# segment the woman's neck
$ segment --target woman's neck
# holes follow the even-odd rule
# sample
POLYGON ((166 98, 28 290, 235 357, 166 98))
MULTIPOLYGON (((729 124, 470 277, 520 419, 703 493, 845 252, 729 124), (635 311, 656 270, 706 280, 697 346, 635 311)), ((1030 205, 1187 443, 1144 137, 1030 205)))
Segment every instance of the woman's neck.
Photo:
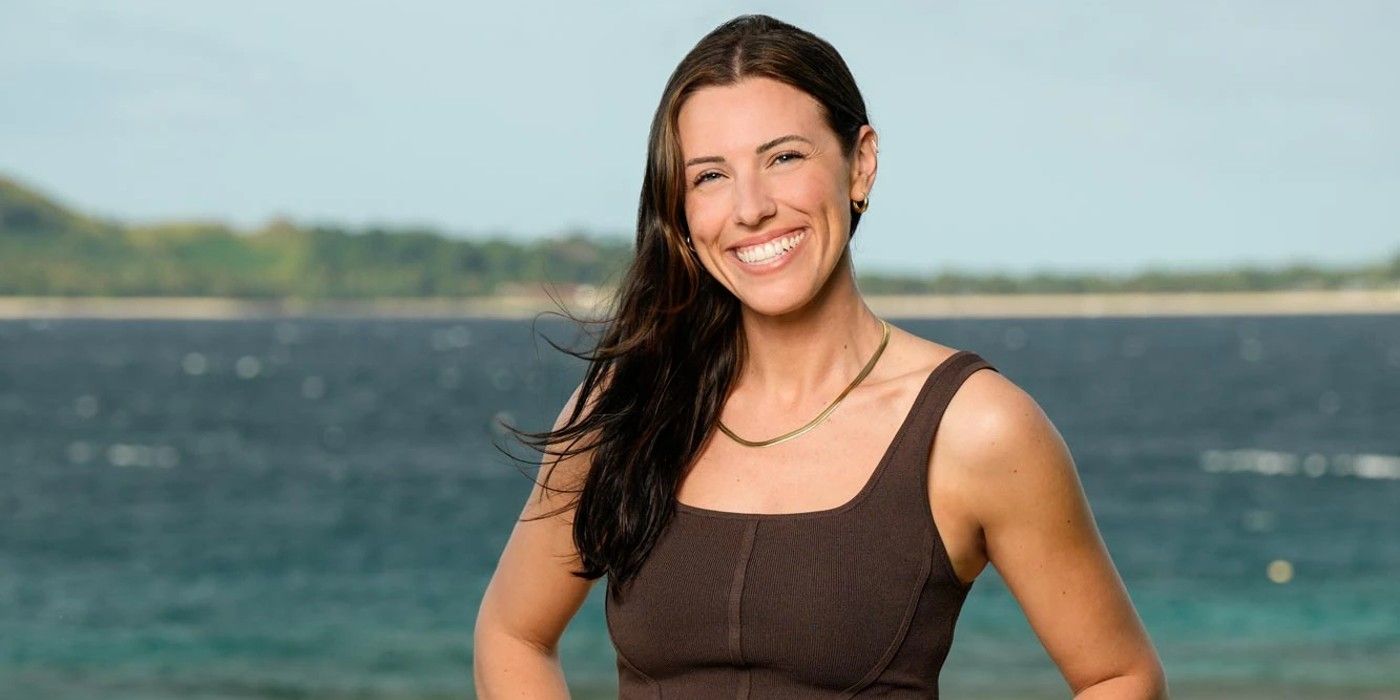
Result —
POLYGON ((747 353, 734 389, 746 395, 767 397, 775 407, 799 407, 826 401, 845 389, 866 365, 879 347, 883 332, 880 320, 862 300, 849 273, 838 270, 824 292, 800 311, 778 316, 768 316, 745 310, 741 327, 747 353))

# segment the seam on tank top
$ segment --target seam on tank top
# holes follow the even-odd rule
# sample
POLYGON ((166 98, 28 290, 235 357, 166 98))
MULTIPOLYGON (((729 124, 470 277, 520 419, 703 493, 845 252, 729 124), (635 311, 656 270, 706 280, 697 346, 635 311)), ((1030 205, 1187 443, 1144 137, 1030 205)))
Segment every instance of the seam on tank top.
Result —
POLYGON ((743 658, 742 641, 742 605, 743 591, 746 580, 747 567, 751 557, 759 521, 751 521, 745 529, 736 566, 731 585, 728 610, 728 642, 731 664, 740 670, 739 684, 736 690, 736 700, 747 700, 750 692, 751 670, 743 658))
POLYGON ((633 664, 619 651, 617 654, 618 658, 625 666, 648 684, 654 692, 654 696, 659 700, 663 697, 661 687, 658 681, 653 678, 639 669, 633 664))
POLYGON ((626 657, 616 643, 617 638, 613 626, 609 606, 606 599, 604 608, 605 616, 605 622, 616 656, 621 663, 651 686, 655 693, 655 697, 659 700, 662 696, 661 686, 657 680, 641 670, 626 657))
POLYGON ((931 528, 924 527, 924 545, 920 550, 924 552, 920 573, 917 577, 907 603, 900 627, 881 658, 862 679, 843 691, 839 697, 844 699, 852 697, 871 684, 886 670, 907 637, 932 571, 931 528))
POLYGON ((742 651, 741 620, 742 595, 746 577, 747 566, 751 556, 757 528, 757 521, 749 524, 745 529, 735 570, 733 574, 728 604, 728 649, 731 663, 737 666, 745 665, 742 651))

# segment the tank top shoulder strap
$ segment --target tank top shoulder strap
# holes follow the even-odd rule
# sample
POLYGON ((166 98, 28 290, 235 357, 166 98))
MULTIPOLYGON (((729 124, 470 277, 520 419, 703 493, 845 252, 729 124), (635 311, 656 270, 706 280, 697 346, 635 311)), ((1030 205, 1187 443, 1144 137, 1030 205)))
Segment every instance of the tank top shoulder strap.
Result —
POLYGON ((953 397, 968 377, 977 370, 987 368, 996 369, 990 363, 972 351, 960 350, 950 356, 929 375, 912 410, 910 429, 910 434, 904 436, 904 442, 918 452, 923 464, 927 465, 927 456, 942 418, 953 397))
POLYGON ((985 368, 996 369, 974 352, 963 350, 951 355, 929 373, 891 447, 890 463, 886 466, 894 473, 887 476, 879 499, 885 501, 883 506, 893 511, 905 510, 895 506, 896 502, 915 510, 925 507, 928 481, 928 465, 934 439, 943 416, 954 395, 968 377, 975 371, 985 368))

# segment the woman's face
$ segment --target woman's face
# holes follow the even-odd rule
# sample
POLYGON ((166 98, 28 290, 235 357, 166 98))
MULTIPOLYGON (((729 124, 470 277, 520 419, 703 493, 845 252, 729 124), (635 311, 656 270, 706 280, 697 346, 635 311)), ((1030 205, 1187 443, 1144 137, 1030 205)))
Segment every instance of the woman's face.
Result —
POLYGON ((701 264, 749 308, 768 315, 779 315, 801 308, 821 291, 844 254, 850 228, 851 202, 866 197, 875 178, 874 133, 869 125, 863 126, 855 159, 847 161, 835 134, 824 122, 820 104, 807 93, 781 82, 766 78, 749 78, 729 86, 713 86, 700 89, 687 98, 677 118, 685 176, 685 218, 701 264))

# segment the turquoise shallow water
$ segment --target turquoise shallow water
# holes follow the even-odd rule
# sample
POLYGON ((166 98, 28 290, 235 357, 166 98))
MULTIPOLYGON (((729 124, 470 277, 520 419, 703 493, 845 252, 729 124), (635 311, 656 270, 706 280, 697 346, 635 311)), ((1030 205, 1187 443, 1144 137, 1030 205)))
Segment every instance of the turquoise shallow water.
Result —
MULTIPOLYGON (((288 321, 0 321, 0 698, 426 698, 471 695, 471 630, 477 602, 530 483, 491 447, 493 417, 537 429, 547 427, 580 375, 581 366, 531 336, 530 322, 302 318, 288 321)), ((893 321, 914 333, 981 354, 1035 396, 1067 439, 1105 539, 1166 664, 1177 697, 1400 697, 1400 318, 1393 316, 893 321)), ((1068 697, 1063 683, 994 570, 987 569, 968 599, 941 682, 948 698, 1068 697)), ((603 625, 600 584, 563 639, 563 663, 579 698, 613 693, 614 657, 603 625)), ((537 327, 561 343, 575 338, 570 328, 544 320, 537 327)))

